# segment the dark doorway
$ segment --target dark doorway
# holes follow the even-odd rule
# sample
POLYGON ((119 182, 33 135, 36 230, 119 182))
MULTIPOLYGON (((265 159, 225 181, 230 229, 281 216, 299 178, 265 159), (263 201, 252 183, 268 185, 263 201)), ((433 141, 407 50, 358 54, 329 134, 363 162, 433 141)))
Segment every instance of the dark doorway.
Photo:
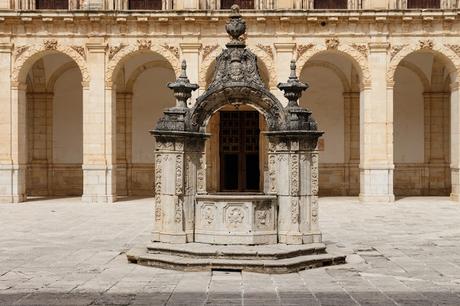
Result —
POLYGON ((259 151, 259 136, 260 132, 259 125, 259 113, 256 111, 220 111, 220 181, 221 191, 260 191, 259 151))

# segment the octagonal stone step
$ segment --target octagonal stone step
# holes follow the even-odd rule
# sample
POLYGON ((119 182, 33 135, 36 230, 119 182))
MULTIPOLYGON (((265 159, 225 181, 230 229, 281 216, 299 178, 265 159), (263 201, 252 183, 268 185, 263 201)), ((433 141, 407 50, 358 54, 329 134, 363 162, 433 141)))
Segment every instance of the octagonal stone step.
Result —
POLYGON ((325 251, 325 244, 299 245, 284 245, 278 244, 274 245, 242 246, 234 245, 230 246, 198 244, 200 243, 176 244, 154 243, 147 247, 133 248, 126 254, 130 262, 148 266, 185 271, 233 270, 267 273, 288 273, 313 268, 345 263, 345 256, 328 254, 325 251))

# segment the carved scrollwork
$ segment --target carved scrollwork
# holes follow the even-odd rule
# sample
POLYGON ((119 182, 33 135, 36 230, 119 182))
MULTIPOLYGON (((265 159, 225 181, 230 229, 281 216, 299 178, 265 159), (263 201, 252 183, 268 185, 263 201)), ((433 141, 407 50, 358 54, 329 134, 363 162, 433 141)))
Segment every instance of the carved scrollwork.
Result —
POLYGON ((174 217, 175 223, 181 223, 182 221, 183 215, 182 210, 183 212, 183 201, 180 197, 176 197, 175 200, 175 219, 174 217))
POLYGON ((237 227, 242 224, 245 217, 245 214, 242 208, 240 207, 232 207, 226 210, 226 219, 229 226, 233 227, 237 227))
POLYGON ((161 203, 162 180, 162 158, 161 154, 156 154, 155 157, 155 220, 157 221, 161 221, 162 214, 161 203))
POLYGON ((142 39, 138 39, 137 42, 138 50, 150 50, 152 46, 152 44, 151 40, 142 39))
POLYGON ((51 39, 49 40, 45 40, 43 43, 43 44, 45 48, 45 50, 57 50, 58 41, 55 39, 51 39))
POLYGON ((207 45, 203 47, 202 56, 202 61, 203 61, 214 51, 220 46, 216 44, 214 45, 207 45))
POLYGON ((179 195, 183 193, 183 158, 182 154, 177 154, 176 157, 176 187, 176 194, 179 195))
POLYGON ((180 54, 179 49, 180 48, 166 44, 161 45, 162 47, 170 52, 178 59, 180 58, 180 54))
POLYGON ((297 59, 303 55, 306 52, 310 49, 314 47, 314 44, 313 44, 309 43, 311 44, 301 45, 297 45, 296 51, 297 57, 297 59))
POLYGON ((291 221, 293 224, 297 224, 299 221, 299 201, 298 197, 292 197, 291 200, 291 208, 290 206, 291 214, 291 221))
POLYGON ((84 58, 86 59, 86 52, 84 47, 83 46, 79 46, 75 45, 70 47, 75 50, 78 53, 84 58))
POLYGON ((404 45, 392 45, 390 51, 390 58, 393 59, 396 55, 397 54, 405 47, 408 45, 406 44, 402 44, 404 45))
POLYGON ((272 60, 274 59, 274 55, 272 47, 270 45, 266 45, 258 44, 256 46, 260 49, 264 51, 272 60))
POLYGON ((297 195, 299 191, 299 156, 296 154, 292 154, 290 159, 291 163, 290 167, 291 189, 291 195, 297 195))
POLYGON ((29 46, 28 45, 25 45, 21 46, 15 46, 13 54, 15 60, 28 49, 29 49, 29 46))
POLYGON ((126 45, 121 43, 119 45, 115 46, 111 46, 109 49, 109 54, 108 56, 110 61, 121 49, 122 49, 126 47, 126 45))
POLYGON ((312 153, 311 160, 311 191, 312 195, 316 196, 318 194, 319 184, 319 179, 318 174, 319 176, 318 165, 318 153, 312 153))
POLYGON ((367 45, 365 44, 352 44, 351 46, 359 52, 366 58, 368 57, 369 49, 367 45))
POLYGON ((327 38, 325 41, 326 48, 329 50, 337 50, 340 43, 338 39, 336 38, 327 38))

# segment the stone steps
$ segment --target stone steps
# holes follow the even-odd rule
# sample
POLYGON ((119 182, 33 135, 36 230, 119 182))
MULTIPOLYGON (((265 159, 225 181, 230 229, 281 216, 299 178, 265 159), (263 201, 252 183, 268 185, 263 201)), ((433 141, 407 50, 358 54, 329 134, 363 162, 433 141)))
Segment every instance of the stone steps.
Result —
POLYGON ((325 248, 324 244, 301 245, 295 245, 241 246, 221 246, 189 243, 176 245, 172 244, 158 243, 153 243, 148 247, 134 248, 127 253, 128 260, 133 263, 154 267, 186 271, 234 270, 267 273, 288 273, 313 268, 341 264, 345 263, 345 256, 329 254, 325 253, 325 248))
POLYGON ((146 247, 150 254, 159 253, 196 258, 200 258, 205 257, 210 258, 233 259, 278 259, 289 258, 297 256, 316 254, 326 254, 326 246, 322 243, 317 243, 302 245, 285 245, 281 244, 271 245, 259 245, 255 246, 239 245, 214 245, 199 243, 176 244, 162 243, 152 243, 146 247))

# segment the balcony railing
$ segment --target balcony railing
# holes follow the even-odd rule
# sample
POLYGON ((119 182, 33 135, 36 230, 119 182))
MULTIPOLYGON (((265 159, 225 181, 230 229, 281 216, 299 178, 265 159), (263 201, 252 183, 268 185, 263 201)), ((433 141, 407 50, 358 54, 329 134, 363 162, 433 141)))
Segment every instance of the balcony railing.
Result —
POLYGON ((255 8, 254 4, 254 0, 221 0, 221 9, 230 9, 233 4, 237 4, 242 9, 253 9, 255 8))
POLYGON ((314 9, 347 9, 347 4, 348 0, 315 0, 314 3, 314 9))
POLYGON ((439 9, 440 7, 440 0, 407 0, 407 8, 410 9, 426 9, 430 8, 439 9))

